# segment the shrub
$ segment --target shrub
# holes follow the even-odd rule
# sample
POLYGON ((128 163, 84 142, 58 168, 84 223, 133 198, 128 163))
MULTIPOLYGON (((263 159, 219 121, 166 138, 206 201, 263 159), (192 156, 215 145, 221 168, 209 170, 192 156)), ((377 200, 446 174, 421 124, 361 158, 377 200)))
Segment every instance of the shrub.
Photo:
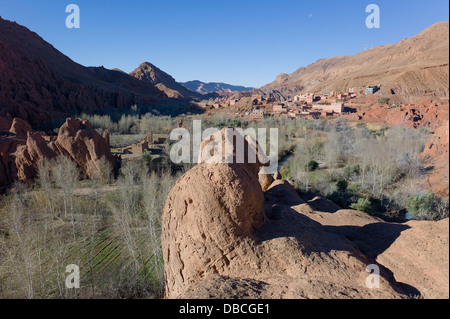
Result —
POLYGON ((146 163, 150 163, 152 160, 152 154, 150 150, 145 150, 142 154, 142 158, 146 163))
POLYGON ((384 97, 379 99, 378 98, 378 102, 380 105, 384 105, 388 103, 389 102, 389 98, 384 97))
POLYGON ((286 166, 281 167, 280 172, 283 180, 287 180, 291 178, 291 171, 289 166, 285 165, 286 166))
POLYGON ((425 220, 437 220, 449 217, 448 209, 449 205, 447 199, 442 199, 436 196, 431 190, 427 192, 422 194, 416 194, 409 197, 406 203, 406 208, 412 219, 425 220))
POLYGON ((312 160, 310 161, 309 161, 307 165, 308 171, 315 171, 318 167, 319 165, 316 161, 312 160))
POLYGON ((370 199, 365 197, 361 197, 363 198, 359 198, 357 202, 350 205, 350 208, 355 210, 362 211, 367 213, 371 213, 372 211, 372 205, 370 199))
POLYGON ((326 198, 330 200, 333 202, 343 208, 347 208, 348 197, 346 193, 335 191, 326 198))
POLYGON ((337 181, 336 185, 337 189, 339 192, 343 192, 347 191, 348 185, 348 184, 347 180, 342 178, 338 178, 337 181))

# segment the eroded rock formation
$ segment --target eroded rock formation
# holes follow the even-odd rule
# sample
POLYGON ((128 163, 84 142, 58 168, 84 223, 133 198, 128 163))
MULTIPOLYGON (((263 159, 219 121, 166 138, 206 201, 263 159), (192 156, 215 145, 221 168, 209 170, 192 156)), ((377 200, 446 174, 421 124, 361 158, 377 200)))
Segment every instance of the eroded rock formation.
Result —
MULTIPOLYGON (((408 280, 402 273, 402 267, 391 261, 397 257, 387 249, 396 241, 409 226, 387 223, 363 213, 349 210, 343 210, 325 199, 317 197, 308 200, 300 197, 289 183, 280 179, 274 181, 264 194, 258 179, 258 172, 246 163, 206 163, 202 162, 189 171, 178 180, 169 195, 162 216, 162 244, 164 259, 166 287, 166 298, 377 298, 402 298, 418 295, 426 295, 428 290, 419 283, 408 280), (368 265, 375 265, 380 269, 379 288, 367 287, 368 265)), ((424 264, 417 266, 415 273, 427 282, 424 264)), ((439 251, 448 247, 448 234, 440 232, 443 237, 439 251)), ((439 273, 448 271, 448 263, 432 268, 439 273)), ((420 255, 420 248, 412 244, 409 249, 420 255)), ((445 289, 437 289, 437 296, 445 296, 445 289)))

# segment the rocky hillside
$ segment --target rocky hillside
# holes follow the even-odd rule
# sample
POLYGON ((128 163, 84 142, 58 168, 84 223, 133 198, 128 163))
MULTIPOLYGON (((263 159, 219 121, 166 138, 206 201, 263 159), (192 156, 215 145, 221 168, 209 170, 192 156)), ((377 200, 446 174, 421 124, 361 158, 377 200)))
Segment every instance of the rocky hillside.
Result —
POLYGON ((375 47, 352 56, 342 56, 322 59, 310 65, 301 68, 290 74, 279 74, 273 82, 261 88, 265 90, 277 90, 289 97, 294 95, 298 92, 307 91, 317 92, 344 91, 351 87, 356 87, 368 85, 381 85, 381 93, 400 95, 419 95, 429 94, 438 97, 449 97, 449 21, 434 24, 416 36, 405 39, 395 44, 375 47))
POLYGON ((216 92, 234 92, 251 91, 255 88, 227 84, 223 83, 212 82, 206 83, 197 80, 193 80, 195 81, 180 82, 180 84, 192 91, 197 92, 201 94, 206 94, 216 92))
POLYGON ((174 78, 165 72, 161 70, 152 64, 148 62, 144 62, 138 66, 135 70, 130 73, 131 76, 140 80, 146 83, 153 85, 166 95, 171 98, 186 99, 196 99, 200 97, 200 94, 192 91, 186 88, 182 85, 176 82, 174 78))
POLYGON ((10 118, 19 117, 30 123, 34 127, 56 118, 62 118, 83 112, 91 113, 100 109, 110 107, 127 108, 135 104, 150 106, 157 105, 187 105, 186 101, 178 101, 170 98, 150 83, 139 80, 123 72, 97 67, 88 68, 76 63, 61 53, 35 33, 20 25, 0 18, 0 116, 5 116, 10 118))
MULTIPOLYGON (((190 170, 178 180, 169 194, 162 216, 162 244, 164 259, 166 290, 164 295, 168 298, 339 298, 405 298, 421 296, 427 298, 448 298, 449 294, 449 222, 448 218, 438 222, 423 222, 413 221, 402 224, 389 223, 361 212, 341 209, 336 205, 321 197, 301 198, 290 184, 276 176, 258 176, 259 165, 255 164, 218 163, 212 164, 202 162, 190 170), (368 277, 373 268, 379 269, 379 287, 373 287, 368 277)), ((220 143, 220 138, 210 140, 220 143)))

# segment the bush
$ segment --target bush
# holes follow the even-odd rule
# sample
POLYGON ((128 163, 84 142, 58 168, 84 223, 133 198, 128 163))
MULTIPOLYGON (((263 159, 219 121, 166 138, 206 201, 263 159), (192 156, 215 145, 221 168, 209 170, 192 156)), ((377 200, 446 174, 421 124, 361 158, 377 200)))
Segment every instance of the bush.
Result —
POLYGON ((423 216, 428 215, 432 212, 433 208, 433 203, 435 195, 431 191, 426 193, 413 195, 407 200, 406 207, 412 218, 413 219, 422 219, 423 216))
POLYGON ((447 199, 442 199, 436 196, 432 191, 425 192, 427 193, 413 195, 409 197, 406 203, 406 209, 410 215, 411 219, 426 220, 438 220, 446 218, 449 216, 449 205, 447 199))
POLYGON ((315 171, 318 167, 319 165, 316 161, 312 160, 310 161, 309 161, 307 165, 308 171, 315 171))
POLYGON ((342 178, 338 178, 337 181, 336 185, 337 189, 339 192, 343 192, 347 191, 348 185, 348 181, 342 178))
POLYGON ((384 105, 388 103, 389 102, 389 98, 383 97, 385 98, 382 98, 378 99, 378 103, 381 105, 384 105))
POLYGON ((152 154, 150 150, 145 150, 142 154, 142 158, 146 163, 150 163, 152 160, 152 154))
POLYGON ((372 204, 369 198, 364 197, 358 199, 357 203, 354 203, 350 205, 350 208, 356 210, 368 213, 371 213, 372 211, 372 204))
POLYGON ((326 197, 333 202, 343 208, 346 208, 347 204, 347 201, 343 193, 336 191, 333 192, 333 193, 326 197))

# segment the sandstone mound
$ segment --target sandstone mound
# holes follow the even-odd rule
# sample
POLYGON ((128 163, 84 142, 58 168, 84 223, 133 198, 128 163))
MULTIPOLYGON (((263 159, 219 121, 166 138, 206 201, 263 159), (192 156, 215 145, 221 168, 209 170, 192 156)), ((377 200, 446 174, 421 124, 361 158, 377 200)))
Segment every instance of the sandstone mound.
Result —
POLYGON ((1 130, 10 134, 7 136, 0 136, 0 187, 8 186, 13 182, 17 180, 26 182, 34 178, 37 173, 37 165, 40 160, 45 159, 50 160, 60 155, 69 157, 76 162, 84 175, 92 178, 99 170, 103 169, 102 165, 109 163, 113 169, 116 162, 105 139, 100 134, 94 130, 88 121, 80 119, 67 119, 60 129, 57 139, 48 138, 40 132, 32 132, 31 127, 24 121, 17 118, 13 120, 3 119, 0 122, 2 125, 1 130))
POLYGON ((55 144, 57 148, 63 150, 80 166, 88 177, 93 177, 100 168, 102 158, 113 167, 115 166, 115 161, 110 151, 109 143, 96 131, 92 127, 90 123, 86 120, 69 118, 61 127, 57 138, 55 144))
POLYGON ((391 274, 381 268, 380 289, 371 289, 366 286, 367 266, 372 262, 345 236, 326 231, 323 225, 290 207, 306 204, 286 181, 276 180, 265 193, 268 200, 264 202, 264 195, 258 180, 258 170, 248 163, 200 163, 180 178, 169 194, 162 216, 162 246, 164 258, 166 289, 165 294, 167 298, 233 298, 258 297, 281 298, 405 298, 404 290, 396 284, 391 274))

